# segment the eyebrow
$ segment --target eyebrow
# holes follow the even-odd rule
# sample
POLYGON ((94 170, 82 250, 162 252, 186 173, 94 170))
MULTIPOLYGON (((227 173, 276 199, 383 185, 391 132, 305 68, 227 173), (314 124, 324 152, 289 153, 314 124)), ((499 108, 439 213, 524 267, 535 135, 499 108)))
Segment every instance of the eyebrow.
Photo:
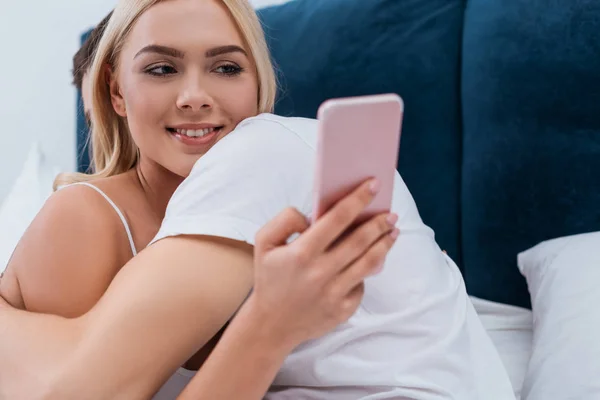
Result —
POLYGON ((235 45, 228 45, 226 46, 222 46, 210 49, 206 51, 205 56, 208 58, 214 57, 225 54, 232 53, 240 53, 247 57, 248 56, 245 50, 239 46, 235 45))
MULTIPOLYGON (((185 53, 177 49, 171 47, 160 45, 148 45, 143 48, 135 55, 134 59, 141 55, 145 53, 154 53, 169 56, 176 58, 184 58, 185 53)), ((205 57, 208 58, 216 57, 220 55, 232 53, 240 53, 247 57, 247 54, 245 50, 239 46, 235 45, 227 45, 209 49, 205 53, 205 57)))
POLYGON ((185 53, 173 48, 167 46, 157 45, 148 45, 143 48, 135 55, 134 59, 141 55, 145 53, 154 53, 169 56, 176 58, 184 58, 185 53))

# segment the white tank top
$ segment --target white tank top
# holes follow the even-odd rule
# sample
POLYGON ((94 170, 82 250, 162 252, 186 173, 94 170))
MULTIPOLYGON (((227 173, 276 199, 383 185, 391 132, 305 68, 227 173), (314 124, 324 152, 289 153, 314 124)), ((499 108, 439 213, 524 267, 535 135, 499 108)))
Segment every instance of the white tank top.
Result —
MULTIPOLYGON (((179 369, 162 387, 154 396, 151 400, 175 400, 195 375, 197 371, 191 371, 180 367, 179 369)), ((89 187, 93 189, 101 195, 112 207, 120 218, 126 232, 130 245, 132 253, 134 257, 137 255, 137 250, 134 243, 131 230, 125 217, 121 211, 113 201, 101 190, 92 184, 85 182, 79 182, 72 185, 81 185, 89 187)))

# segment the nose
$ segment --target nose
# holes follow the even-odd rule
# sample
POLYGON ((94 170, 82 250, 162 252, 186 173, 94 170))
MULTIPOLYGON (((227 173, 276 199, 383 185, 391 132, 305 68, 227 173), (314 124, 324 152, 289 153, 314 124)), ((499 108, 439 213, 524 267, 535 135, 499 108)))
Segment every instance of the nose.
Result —
POLYGON ((202 110, 208 110, 212 108, 214 103, 213 99, 205 88, 198 82, 188 82, 184 86, 177 99, 177 106, 180 110, 196 112, 202 110))

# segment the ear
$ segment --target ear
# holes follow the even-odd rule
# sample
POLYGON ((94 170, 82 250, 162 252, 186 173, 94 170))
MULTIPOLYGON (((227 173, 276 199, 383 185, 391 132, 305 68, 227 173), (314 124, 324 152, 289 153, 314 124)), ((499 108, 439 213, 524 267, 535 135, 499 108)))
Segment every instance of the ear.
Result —
POLYGON ((111 102, 116 113, 122 117, 126 118, 127 116, 126 110, 125 101, 121 93, 117 78, 117 75, 110 66, 106 66, 105 78, 109 88, 111 98, 111 102))

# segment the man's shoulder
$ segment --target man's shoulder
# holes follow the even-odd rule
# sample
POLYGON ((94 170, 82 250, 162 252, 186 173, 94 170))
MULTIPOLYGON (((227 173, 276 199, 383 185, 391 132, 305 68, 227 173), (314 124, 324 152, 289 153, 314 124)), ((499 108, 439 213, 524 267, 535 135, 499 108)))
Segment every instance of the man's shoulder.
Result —
POLYGON ((241 136, 249 133, 258 137, 264 137, 270 140, 275 140, 276 143, 280 144, 298 139, 311 149, 315 149, 318 129, 318 121, 314 119, 298 117, 285 117, 267 113, 263 113, 245 120, 240 123, 235 131, 240 131, 241 136))
POLYGON ((234 130, 222 139, 197 161, 190 174, 177 191, 175 197, 187 191, 202 193, 198 188, 206 188, 212 185, 242 188, 251 183, 252 187, 267 191, 287 190, 289 185, 305 188, 310 182, 314 166, 317 129, 317 121, 312 119, 282 117, 269 114, 262 114, 242 121, 234 130))

